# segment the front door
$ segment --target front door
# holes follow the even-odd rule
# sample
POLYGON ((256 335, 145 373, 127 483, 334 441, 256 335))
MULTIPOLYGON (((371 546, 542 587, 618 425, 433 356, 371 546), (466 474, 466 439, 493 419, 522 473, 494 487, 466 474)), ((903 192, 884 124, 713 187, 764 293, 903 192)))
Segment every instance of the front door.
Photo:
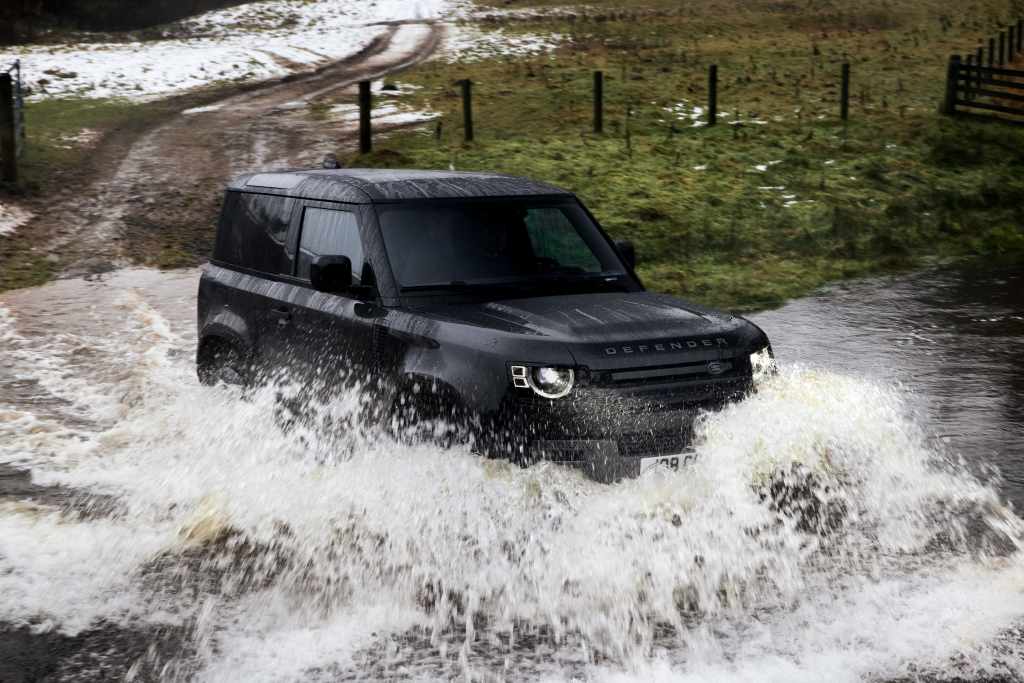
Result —
POLYGON ((358 214, 333 204, 309 202, 303 207, 295 257, 295 277, 300 290, 291 310, 292 342, 301 357, 296 359, 303 365, 309 388, 317 396, 335 396, 344 391, 356 391, 369 382, 374 373, 374 330, 384 310, 352 294, 334 294, 315 291, 310 283, 310 264, 317 256, 346 256, 353 264, 353 285, 360 286, 367 275, 365 252, 360 234, 358 214))

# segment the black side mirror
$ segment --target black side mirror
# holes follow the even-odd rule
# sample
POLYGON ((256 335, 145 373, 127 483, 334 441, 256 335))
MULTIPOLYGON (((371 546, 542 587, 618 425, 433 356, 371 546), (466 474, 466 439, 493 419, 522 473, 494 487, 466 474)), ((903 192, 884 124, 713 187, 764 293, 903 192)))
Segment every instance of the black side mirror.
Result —
POLYGON ((636 252, 634 244, 628 240, 616 240, 615 245, 622 259, 631 270, 635 269, 636 265, 636 252))
POLYGON ((318 291, 328 293, 341 293, 349 291, 352 285, 352 264, 348 256, 318 256, 310 263, 310 278, 312 286, 318 291))

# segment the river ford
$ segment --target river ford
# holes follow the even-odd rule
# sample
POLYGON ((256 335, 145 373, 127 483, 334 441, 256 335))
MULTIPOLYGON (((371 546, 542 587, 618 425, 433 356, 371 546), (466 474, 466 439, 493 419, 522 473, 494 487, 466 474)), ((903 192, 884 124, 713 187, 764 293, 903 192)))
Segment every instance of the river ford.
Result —
POLYGON ((1024 273, 944 270, 845 284, 753 317, 772 338, 782 369, 747 399, 702 420, 696 464, 677 474, 659 473, 609 486, 549 464, 523 469, 456 450, 401 446, 372 430, 325 429, 357 411, 355 395, 324 404, 304 426, 283 431, 277 416, 281 397, 302 387, 277 385, 243 400, 229 389, 200 387, 193 368, 196 272, 123 271, 0 295, 0 681, 102 679, 243 681, 470 678, 474 679, 807 681, 1024 679, 1024 526, 1012 509, 1024 503, 1024 273), (815 473, 821 522, 809 528, 758 493, 767 476, 796 464, 815 473))

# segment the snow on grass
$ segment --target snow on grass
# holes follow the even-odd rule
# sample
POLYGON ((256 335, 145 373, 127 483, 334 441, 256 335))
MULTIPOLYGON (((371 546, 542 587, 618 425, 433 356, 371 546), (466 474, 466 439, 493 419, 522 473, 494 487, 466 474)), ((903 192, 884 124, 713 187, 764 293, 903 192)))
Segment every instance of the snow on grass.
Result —
MULTIPOLYGON (((427 122, 438 118, 439 114, 429 111, 417 111, 405 109, 396 104, 389 103, 376 106, 372 113, 373 124, 388 126, 415 123, 427 122)), ((329 115, 332 120, 347 124, 354 124, 358 122, 359 116, 359 109, 357 105, 345 104, 340 104, 332 107, 329 111, 329 115)))
MULTIPOLYGON (((667 116, 678 121, 691 123, 691 127, 701 127, 707 125, 707 111, 705 107, 691 103, 684 99, 678 102, 661 108, 667 116)), ((767 125, 769 122, 754 115, 750 118, 738 117, 728 123, 732 125, 767 125)), ((726 111, 719 111, 716 116, 721 119, 728 119, 734 117, 733 113, 726 111)), ((659 121, 665 123, 665 118, 659 121)))
POLYGON ((8 203, 0 202, 0 236, 10 235, 21 226, 25 224, 34 217, 33 213, 16 205, 8 203))
POLYGON ((452 24, 447 27, 447 36, 439 57, 449 63, 482 61, 493 58, 520 58, 533 57, 550 52, 569 41, 569 37, 555 33, 545 35, 512 33, 502 29, 484 30, 470 24, 452 24))
POLYGON ((162 40, 139 42, 82 42, 65 45, 16 46, 0 52, 0 64, 21 58, 25 77, 34 98, 77 96, 92 98, 125 97, 140 100, 153 99, 217 82, 256 80, 278 77, 357 53, 387 29, 381 22, 456 18, 464 13, 467 0, 318 0, 270 0, 211 12, 164 27, 162 40))

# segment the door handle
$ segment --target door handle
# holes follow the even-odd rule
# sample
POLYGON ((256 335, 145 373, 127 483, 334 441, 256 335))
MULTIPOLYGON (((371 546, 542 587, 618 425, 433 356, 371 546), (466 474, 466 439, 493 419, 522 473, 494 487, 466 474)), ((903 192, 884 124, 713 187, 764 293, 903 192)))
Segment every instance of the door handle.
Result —
POLYGON ((292 316, 290 310, 282 307, 270 309, 270 317, 276 320, 278 326, 282 327, 288 325, 291 321, 292 316))

